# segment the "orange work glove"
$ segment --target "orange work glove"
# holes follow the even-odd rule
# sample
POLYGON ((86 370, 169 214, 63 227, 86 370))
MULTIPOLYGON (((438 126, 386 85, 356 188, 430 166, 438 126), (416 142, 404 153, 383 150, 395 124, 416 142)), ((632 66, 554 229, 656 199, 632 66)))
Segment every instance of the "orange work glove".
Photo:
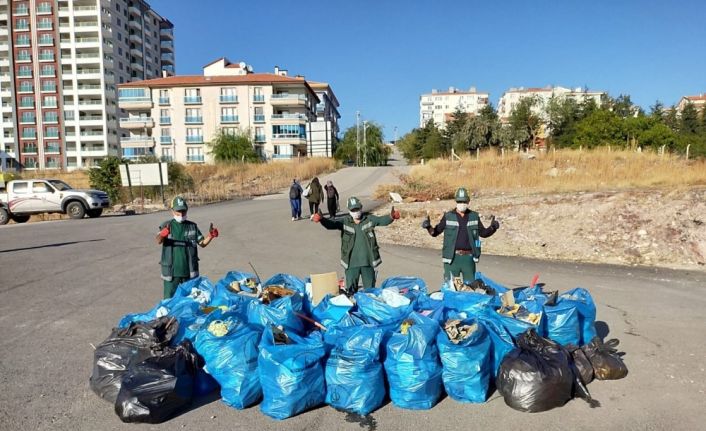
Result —
POLYGON ((321 215, 319 213, 315 213, 312 218, 312 221, 316 223, 319 223, 321 219, 321 215))
POLYGON ((211 223, 209 229, 209 235, 211 238, 215 238, 219 236, 219 232, 218 229, 213 226, 213 223, 211 223))
POLYGON ((393 219, 394 220, 400 219, 401 215, 401 214, 399 210, 395 210, 394 206, 392 206, 391 211, 391 216, 393 219))
POLYGON ((167 238, 169 236, 170 232, 170 227, 168 223, 159 233, 159 236, 163 238, 167 238))

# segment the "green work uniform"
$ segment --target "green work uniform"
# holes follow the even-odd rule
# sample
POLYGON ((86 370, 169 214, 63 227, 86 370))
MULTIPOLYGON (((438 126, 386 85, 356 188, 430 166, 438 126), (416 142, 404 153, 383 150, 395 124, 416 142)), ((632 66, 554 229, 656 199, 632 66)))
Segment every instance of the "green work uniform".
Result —
POLYGON ((162 255, 160 263, 162 267, 162 276, 164 287, 164 299, 172 298, 176 291, 178 285, 188 280, 198 277, 199 273, 198 256, 198 243, 205 239, 195 223, 185 220, 180 223, 173 220, 169 220, 160 225, 160 230, 168 225, 170 229, 170 235, 162 242, 162 255))
POLYGON ((389 216, 364 215, 358 224, 354 223, 353 216, 347 215, 339 219, 321 219, 321 223, 327 230, 341 230, 341 265, 345 268, 346 282, 346 288, 348 292, 355 292, 358 287, 358 280, 362 275, 364 288, 375 287, 375 272, 374 268, 381 264, 379 249, 374 231, 375 226, 386 226, 392 223, 393 219, 389 216))

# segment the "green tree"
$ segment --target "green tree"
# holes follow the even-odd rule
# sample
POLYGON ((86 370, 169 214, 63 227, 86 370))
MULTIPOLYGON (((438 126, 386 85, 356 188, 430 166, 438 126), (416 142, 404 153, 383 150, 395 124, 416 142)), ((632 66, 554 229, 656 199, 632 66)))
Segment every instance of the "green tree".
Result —
MULTIPOLYGON (((367 166, 381 166, 385 165, 392 150, 388 146, 384 144, 384 137, 381 126, 374 122, 368 122, 365 128, 365 140, 362 125, 360 129, 360 161, 359 165, 362 166, 367 163, 367 166)), ((334 156, 337 160, 358 162, 357 157, 356 127, 354 126, 347 129, 344 134, 343 138, 340 142, 334 156)))
POLYGON ((618 117, 625 118, 633 116, 636 112, 636 109, 629 95, 620 94, 618 98, 611 100, 611 109, 618 117))
POLYGON ((627 137, 622 120, 615 112, 601 109, 595 111, 578 123, 576 127, 576 135, 572 147, 580 147, 591 148, 603 145, 626 145, 627 137))
POLYGON ((696 134, 699 130, 700 127, 697 109, 695 108, 694 103, 688 102, 682 110, 679 121, 679 127, 680 133, 691 134, 696 134))
POLYGON ((581 107, 574 98, 552 97, 547 106, 549 135, 549 140, 551 144, 561 147, 566 147, 571 145, 575 132, 575 125, 581 117, 581 107))
POLYGON ((108 193, 110 200, 115 203, 120 201, 121 181, 119 167, 122 161, 119 157, 113 156, 108 156, 101 161, 98 166, 89 170, 89 183, 91 187, 108 193))
POLYGON ((679 129, 679 121, 677 109, 674 106, 668 110, 664 118, 664 122, 672 131, 677 132, 679 129))
POLYGON ((664 121, 665 112, 664 105, 658 99, 653 106, 650 107, 650 116, 655 120, 661 123, 664 121))
POLYGON ((410 161, 416 161, 421 158, 423 143, 420 136, 421 132, 420 129, 414 129, 406 134, 398 141, 397 146, 404 157, 410 161))
POLYGON ((235 134, 225 133, 221 130, 215 136, 207 145, 213 155, 216 162, 259 162, 260 158, 254 149, 252 140, 248 132, 238 130, 235 134))
POLYGON ((533 145, 542 125, 542 120, 532 109, 540 103, 539 97, 527 97, 520 100, 510 114, 509 123, 512 130, 514 139, 521 149, 528 148, 533 145))

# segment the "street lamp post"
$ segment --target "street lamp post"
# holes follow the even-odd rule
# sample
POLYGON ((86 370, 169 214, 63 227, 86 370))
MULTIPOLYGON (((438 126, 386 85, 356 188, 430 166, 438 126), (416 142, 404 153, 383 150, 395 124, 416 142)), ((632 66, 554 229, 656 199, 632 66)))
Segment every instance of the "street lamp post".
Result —
POLYGON ((359 131, 360 113, 359 111, 356 111, 356 166, 360 166, 359 160, 360 160, 360 135, 359 131))
POLYGON ((363 152, 364 150, 363 166, 367 166, 367 142, 366 135, 367 125, 367 121, 366 119, 363 123, 363 152))

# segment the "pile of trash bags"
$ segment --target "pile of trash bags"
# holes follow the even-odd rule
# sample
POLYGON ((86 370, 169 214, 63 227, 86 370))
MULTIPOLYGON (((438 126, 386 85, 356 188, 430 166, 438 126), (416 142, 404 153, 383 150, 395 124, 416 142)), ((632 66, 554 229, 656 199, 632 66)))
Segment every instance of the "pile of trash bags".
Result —
POLYGON ((603 342, 595 331, 596 306, 588 290, 577 288, 564 293, 548 292, 538 285, 510 290, 480 273, 474 283, 445 282, 439 291, 429 294, 425 282, 417 277, 391 277, 378 288, 362 289, 350 297, 329 295, 312 305, 310 282, 288 274, 278 274, 262 283, 256 275, 233 270, 215 284, 203 276, 181 284, 173 298, 159 302, 150 311, 124 316, 107 339, 96 347, 90 386, 97 395, 114 404, 116 413, 123 422, 161 423, 189 408, 193 399, 219 391, 222 402, 238 410, 259 404, 261 412, 279 421, 325 404, 340 410, 365 416, 382 406, 389 399, 398 408, 420 410, 432 408, 445 394, 461 403, 484 403, 496 389, 510 407, 520 411, 539 412, 563 405, 576 396, 595 404, 586 387, 593 379, 619 379, 628 374, 615 340, 603 342))

